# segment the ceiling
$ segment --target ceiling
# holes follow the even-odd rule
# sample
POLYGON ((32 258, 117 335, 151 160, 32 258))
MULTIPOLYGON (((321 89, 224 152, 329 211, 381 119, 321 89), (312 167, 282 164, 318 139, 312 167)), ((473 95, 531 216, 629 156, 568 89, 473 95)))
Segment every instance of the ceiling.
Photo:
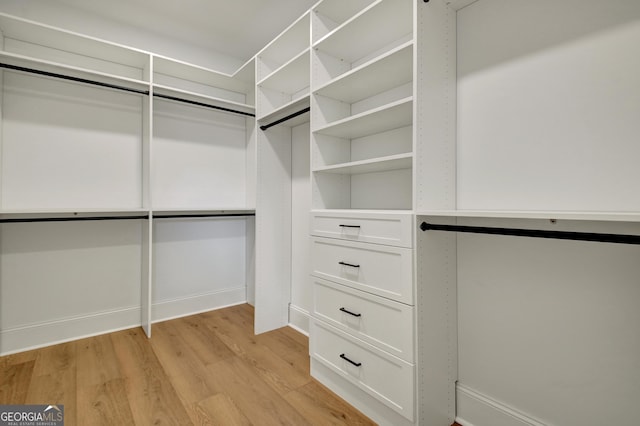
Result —
POLYGON ((244 62, 249 59, 277 35, 318 1, 316 0, 107 0, 53 0, 53 2, 80 10, 124 25, 136 27, 150 33, 157 33, 188 44, 234 57, 244 62))

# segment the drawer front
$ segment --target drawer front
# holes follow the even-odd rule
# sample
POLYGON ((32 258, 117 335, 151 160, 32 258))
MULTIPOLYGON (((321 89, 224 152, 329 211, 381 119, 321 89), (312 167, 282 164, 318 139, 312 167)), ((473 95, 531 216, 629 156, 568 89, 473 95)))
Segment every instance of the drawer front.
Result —
POLYGON ((356 290, 318 278, 313 278, 313 286, 314 298, 313 313, 315 317, 324 321, 335 327, 406 361, 412 363, 414 359, 413 340, 414 333, 413 320, 413 307, 400 303, 356 290))
POLYGON ((340 212, 312 212, 310 221, 311 227, 310 234, 316 236, 334 238, 404 247, 412 248, 413 224, 412 215, 401 213, 375 214, 340 212))
POLYGON ((371 293, 407 304, 413 305, 412 276, 412 249, 371 244, 350 242, 326 238, 311 238, 311 253, 312 275, 349 286, 353 288, 371 293))
POLYGON ((310 348, 311 355, 314 359, 323 364, 408 419, 413 421, 414 403, 414 365, 394 357, 317 320, 312 320, 310 348))

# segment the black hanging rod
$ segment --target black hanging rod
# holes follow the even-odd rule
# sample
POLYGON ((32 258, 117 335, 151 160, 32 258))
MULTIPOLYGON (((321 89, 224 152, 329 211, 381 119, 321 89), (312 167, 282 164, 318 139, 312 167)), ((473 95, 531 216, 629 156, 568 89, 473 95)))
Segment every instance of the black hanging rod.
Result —
POLYGON ((214 109, 221 110, 221 111, 233 113, 253 117, 255 117, 255 114, 251 113, 218 106, 190 100, 163 94, 153 93, 154 98, 155 97, 180 102, 193 105, 214 109))
POLYGON ((0 68, 2 68, 35 74, 50 77, 93 85, 113 89, 145 95, 149 95, 149 90, 136 89, 127 87, 93 80, 56 73, 19 66, 2 63, 0 63, 0 68))
POLYGON ((306 108, 291 114, 273 122, 265 125, 260 125, 260 129, 264 131, 270 128, 281 123, 289 120, 310 111, 310 107, 306 107, 306 108))
POLYGON ((148 215, 136 215, 134 216, 80 216, 58 217, 23 218, 0 218, 0 223, 21 223, 44 222, 58 222, 81 221, 93 221, 116 220, 131 220, 148 219, 148 215))
POLYGON ((540 230, 511 228, 502 228, 471 226, 431 224, 423 221, 419 228, 423 231, 433 230, 436 231, 443 231, 469 233, 515 236, 554 239, 584 241, 614 243, 640 245, 640 236, 636 235, 600 233, 561 231, 540 230))
POLYGON ((238 217, 255 216, 255 213, 223 213, 219 214, 211 213, 207 213, 197 214, 199 213, 191 214, 181 214, 177 213, 175 214, 167 214, 153 215, 153 218, 167 219, 178 218, 202 218, 217 217, 215 218, 224 217, 238 217))

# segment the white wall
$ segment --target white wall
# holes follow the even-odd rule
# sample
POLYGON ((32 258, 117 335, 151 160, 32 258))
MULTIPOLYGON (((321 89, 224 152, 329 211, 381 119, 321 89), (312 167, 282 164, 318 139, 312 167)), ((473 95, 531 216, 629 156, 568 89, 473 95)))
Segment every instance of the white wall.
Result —
MULTIPOLYGON (((497 402, 500 408, 507 407, 548 425, 577 426, 597 426, 609 424, 635 424, 640 416, 638 401, 640 393, 640 311, 637 307, 640 296, 640 247, 632 245, 552 240, 518 237, 458 234, 458 315, 459 375, 458 416, 476 426, 515 425, 529 424, 510 418, 507 422, 493 406, 478 403, 475 397, 486 397, 497 402)), ((542 229, 640 234, 640 225, 563 222, 551 226, 548 221, 514 221, 459 219, 457 223, 465 225, 527 227, 542 229)))
POLYGON ((640 133, 640 55, 635 54, 640 43, 640 2, 633 0, 612 0, 605 3, 598 0, 529 1, 523 0, 480 0, 458 12, 458 118, 458 209, 498 210, 640 211, 640 170, 636 161, 640 156, 638 137, 640 133))

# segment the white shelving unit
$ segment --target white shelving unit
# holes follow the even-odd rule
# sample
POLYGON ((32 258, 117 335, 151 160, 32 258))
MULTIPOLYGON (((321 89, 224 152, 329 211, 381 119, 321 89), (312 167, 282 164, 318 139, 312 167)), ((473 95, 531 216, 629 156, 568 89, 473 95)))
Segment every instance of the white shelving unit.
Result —
POLYGON ((2 152, 0 172, 0 270, 1 306, 0 353, 7 353, 141 324, 150 335, 152 321, 246 301, 246 289, 254 281, 247 259, 252 257, 255 184, 255 84, 252 61, 232 76, 172 59, 0 13, 2 89, 2 152), (187 259, 197 255, 224 258, 221 262, 207 262, 207 268, 189 267, 189 273, 176 280, 187 259), (50 296, 38 291, 45 284, 50 296), (225 251, 228 242, 236 248, 225 251))
POLYGON ((314 43, 312 59, 312 177, 314 196, 313 207, 317 209, 412 209, 412 163, 413 141, 411 129, 413 124, 413 68, 412 11, 410 2, 378 1, 371 3, 350 17, 344 15, 344 10, 336 11, 332 3, 318 5, 317 14, 328 13, 340 16, 340 23, 314 43), (370 32, 373 27, 377 29, 371 37, 361 37, 365 28, 370 32), (377 201, 356 194, 372 194, 375 187, 377 201), (339 178, 327 175, 340 172, 339 178))

